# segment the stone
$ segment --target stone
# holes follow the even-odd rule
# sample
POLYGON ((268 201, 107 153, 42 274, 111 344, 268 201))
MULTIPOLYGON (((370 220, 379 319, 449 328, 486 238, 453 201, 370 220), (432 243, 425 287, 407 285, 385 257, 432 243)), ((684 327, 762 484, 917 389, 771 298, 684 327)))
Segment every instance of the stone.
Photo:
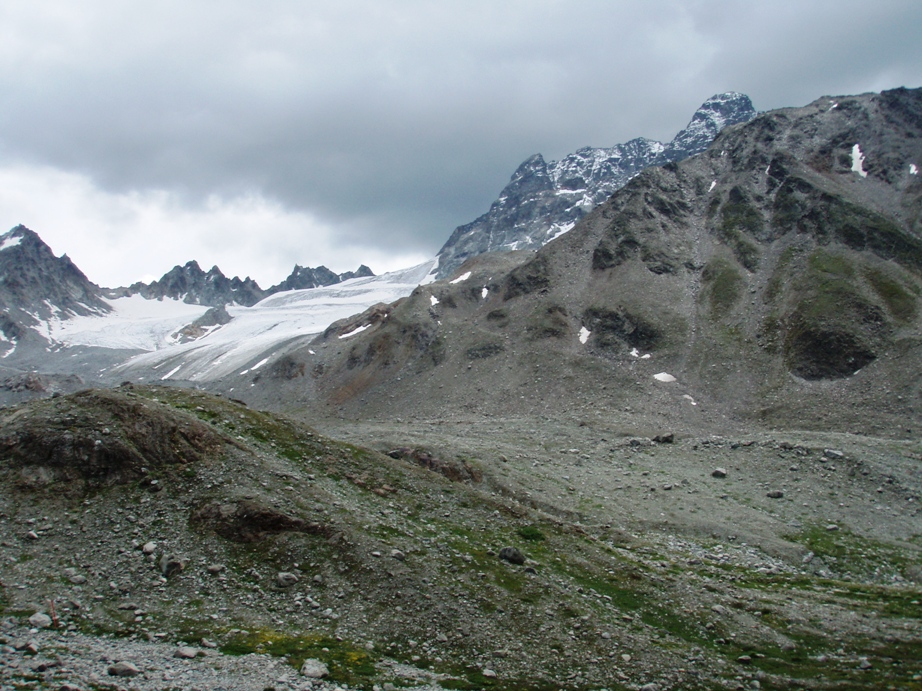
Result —
POLYGON ((159 564, 160 571, 163 577, 169 578, 177 573, 182 572, 185 566, 181 559, 175 555, 170 555, 164 554, 161 558, 159 564))
POLYGON ((207 567, 207 572, 213 575, 217 575, 221 573, 226 569, 225 565, 221 564, 212 564, 207 567))
POLYGON ((834 449, 824 449, 823 453, 826 458, 833 459, 843 459, 845 454, 841 451, 834 449))
POLYGON ((872 663, 866 658, 860 658, 858 666, 860 670, 867 670, 873 667, 872 663))
POLYGON ((404 561, 406 558, 405 554, 401 550, 393 549, 390 554, 391 558, 395 559, 399 561, 404 561))
POLYGON ((525 556, 515 547, 508 546, 502 548, 499 552, 498 557, 500 559, 516 565, 523 565, 525 562, 525 556))
POLYGON ((174 658, 185 659, 192 659, 196 658, 198 654, 198 650, 192 647, 188 646, 179 646, 173 655, 174 658))
POLYGON ((497 678, 497 673, 493 670, 489 668, 484 668, 482 671, 482 675, 486 678, 493 679, 497 678))
POLYGON ((109 676, 128 677, 135 677, 141 674, 141 670, 137 666, 130 662, 126 661, 120 661, 108 667, 108 672, 109 676))
POLYGON ((826 526, 826 530, 830 532, 838 531, 839 529, 838 525, 834 524, 830 524, 826 526))
POLYGON ((727 470, 721 467, 719 467, 714 469, 711 473, 712 477, 719 478, 725 478, 727 475, 727 470))
POLYGON ((295 584, 299 581, 299 577, 295 574, 290 572, 279 572, 276 577, 276 584, 281 588, 286 588, 295 584))
POLYGON ((30 625, 36 628, 47 628, 51 626, 53 622, 50 616, 44 613, 37 612, 29 617, 29 621, 30 625))
POLYGON ((301 667, 300 672, 301 675, 312 679, 320 679, 328 675, 329 671, 327 665, 319 660, 310 658, 305 660, 301 667))
POLYGON ((747 655, 739 655, 741 656, 737 657, 736 661, 742 664, 747 664, 751 663, 752 659, 751 656, 747 655))
POLYGON ((653 437, 653 441, 657 443, 671 444, 674 443, 674 433, 665 433, 667 434, 657 435, 653 437))
POLYGON ((654 683, 649 683, 640 687, 640 691, 660 691, 660 687, 654 683))
POLYGON ((29 531, 27 532, 26 537, 31 540, 35 540, 39 539, 39 538, 38 534, 34 531, 29 531))
POLYGON ((142 550, 143 554, 148 555, 152 554, 156 551, 157 545, 155 542, 149 541, 142 546, 142 550))
POLYGON ((781 490, 772 490, 766 493, 767 498, 774 498, 776 499, 784 497, 784 492, 781 490))

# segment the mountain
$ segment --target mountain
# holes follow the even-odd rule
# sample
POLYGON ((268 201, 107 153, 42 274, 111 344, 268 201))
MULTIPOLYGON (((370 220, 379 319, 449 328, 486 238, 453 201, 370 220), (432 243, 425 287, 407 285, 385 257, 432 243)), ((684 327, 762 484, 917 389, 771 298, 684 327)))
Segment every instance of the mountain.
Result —
POLYGON ((705 153, 681 162, 646 169, 559 240, 545 246, 523 264, 472 261, 460 277, 422 287, 342 344, 343 330, 363 325, 361 318, 317 338, 310 359, 324 373, 315 380, 317 397, 361 417, 373 411, 482 410, 497 413, 637 408, 666 426, 708 419, 904 434, 918 427, 922 390, 922 339, 919 305, 922 285, 922 90, 900 89, 879 94, 821 99, 807 106, 766 113, 741 126, 724 130, 705 153))
POLYGON ((35 232, 21 225, 0 236, 0 354, 7 358, 20 342, 39 342, 42 333, 46 333, 48 321, 70 318, 74 316, 103 315, 110 311, 110 306, 103 301, 101 290, 86 277, 67 256, 57 257, 35 232))
POLYGON ((750 121, 756 114, 748 96, 733 92, 711 96, 695 113, 689 124, 668 145, 641 137, 609 148, 583 148, 559 161, 546 162, 538 153, 521 164, 488 212, 472 222, 457 228, 439 252, 439 278, 447 277, 468 258, 485 252, 536 249, 569 230, 585 215, 646 167, 680 161, 704 150, 724 127, 750 121))
POLYGON ((118 288, 108 292, 111 297, 125 297, 138 294, 147 299, 165 299, 181 300, 187 303, 216 307, 222 307, 232 303, 248 307, 277 292, 305 289, 331 285, 356 277, 374 276, 373 272, 365 265, 361 265, 357 271, 336 274, 324 266, 312 268, 295 265, 291 274, 282 282, 265 290, 249 277, 242 279, 238 277, 227 278, 216 265, 205 273, 194 259, 183 266, 176 266, 160 279, 147 284, 139 282, 125 288, 118 288))

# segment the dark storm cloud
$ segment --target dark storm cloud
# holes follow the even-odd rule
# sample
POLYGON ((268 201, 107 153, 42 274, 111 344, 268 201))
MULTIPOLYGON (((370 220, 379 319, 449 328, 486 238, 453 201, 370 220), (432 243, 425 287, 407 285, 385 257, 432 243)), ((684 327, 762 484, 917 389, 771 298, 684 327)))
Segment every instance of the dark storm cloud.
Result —
POLYGON ((104 191, 167 190, 193 210, 211 196, 263 195, 293 212, 305 212, 336 229, 339 243, 433 254, 455 226, 483 213, 521 160, 537 151, 555 159, 583 145, 606 146, 641 135, 666 141, 687 122, 697 105, 714 93, 731 89, 747 92, 759 109, 803 104, 821 95, 922 85, 922 4, 915 2, 738 2, 727 0, 620 2, 604 1, 456 2, 351 0, 329 3, 276 0, 272 2, 42 2, 0 7, 0 162, 26 162, 85 174, 104 191))

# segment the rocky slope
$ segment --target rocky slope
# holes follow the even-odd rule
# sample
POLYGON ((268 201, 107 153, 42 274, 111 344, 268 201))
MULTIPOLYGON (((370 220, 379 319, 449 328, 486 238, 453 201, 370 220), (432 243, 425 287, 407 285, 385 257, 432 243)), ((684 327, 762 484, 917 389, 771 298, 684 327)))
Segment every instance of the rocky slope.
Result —
POLYGON ((721 134, 706 153, 682 162, 645 170, 571 231, 520 265, 473 261, 459 270, 459 278, 422 287, 368 328, 344 341, 338 337, 364 323, 362 316, 331 330, 311 346, 316 355, 299 354, 318 374, 311 383, 317 396, 360 418, 388 410, 481 409, 493 412, 570 410, 580 406, 635 407, 675 425, 731 419, 747 423, 909 435, 917 427, 922 394, 919 303, 922 292, 922 182, 917 174, 922 148, 922 90, 897 90, 875 95, 821 99, 806 107, 771 112, 721 134))
POLYGON ((709 98, 695 113, 688 126, 667 144, 640 138, 608 148, 585 147, 559 161, 546 162, 539 153, 521 164, 488 212, 472 222, 456 228, 439 253, 439 278, 447 277, 468 258, 488 252, 539 248, 552 239, 570 230, 579 220, 646 167, 679 161, 705 150, 724 127, 748 121, 756 114, 749 97, 739 93, 729 92, 709 98))
POLYGON ((905 538, 920 531, 912 443, 894 443, 883 454, 871 440, 840 436, 659 439, 631 436, 606 423, 581 426, 526 418, 441 420, 448 424, 361 426, 325 421, 355 437, 371 437, 383 453, 332 439, 296 423, 192 390, 124 386, 111 391, 89 391, 0 410, 0 605, 0 677, 6 685, 106 687, 124 672, 132 688, 303 688, 312 681, 298 672, 326 665, 327 688, 421 685, 447 689, 572 689, 859 688, 908 687, 920 678, 919 547, 905 538), (857 517, 846 522, 835 492, 857 517))

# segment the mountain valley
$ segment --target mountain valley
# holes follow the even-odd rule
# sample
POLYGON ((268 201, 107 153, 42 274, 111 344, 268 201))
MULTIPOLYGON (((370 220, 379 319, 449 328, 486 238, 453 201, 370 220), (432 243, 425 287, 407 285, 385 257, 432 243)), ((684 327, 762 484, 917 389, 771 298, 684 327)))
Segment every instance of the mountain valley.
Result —
MULTIPOLYGON (((558 223, 549 210, 562 187, 557 165, 531 158, 512 178, 523 192, 521 214, 497 201, 486 216, 457 230, 438 260, 386 276, 341 276, 326 286, 283 289, 253 305, 193 297, 176 286, 205 284, 191 262, 149 295, 104 295, 65 258, 57 260, 23 232, 1 236, 0 260, 22 244, 58 273, 42 295, 5 288, 3 402, 0 412, 0 577, 2 600, 0 683, 21 688, 384 689, 596 689, 646 691, 689 689, 922 689, 922 446, 919 441, 922 388, 922 89, 819 99, 806 106, 756 114, 739 93, 712 98, 671 146, 652 143, 608 193, 596 179, 596 197, 558 223), (129 680, 112 671, 122 661, 136 667, 129 680), (636 162, 671 153, 658 167, 636 162)), ((586 149, 560 163, 605 159, 586 149)))

